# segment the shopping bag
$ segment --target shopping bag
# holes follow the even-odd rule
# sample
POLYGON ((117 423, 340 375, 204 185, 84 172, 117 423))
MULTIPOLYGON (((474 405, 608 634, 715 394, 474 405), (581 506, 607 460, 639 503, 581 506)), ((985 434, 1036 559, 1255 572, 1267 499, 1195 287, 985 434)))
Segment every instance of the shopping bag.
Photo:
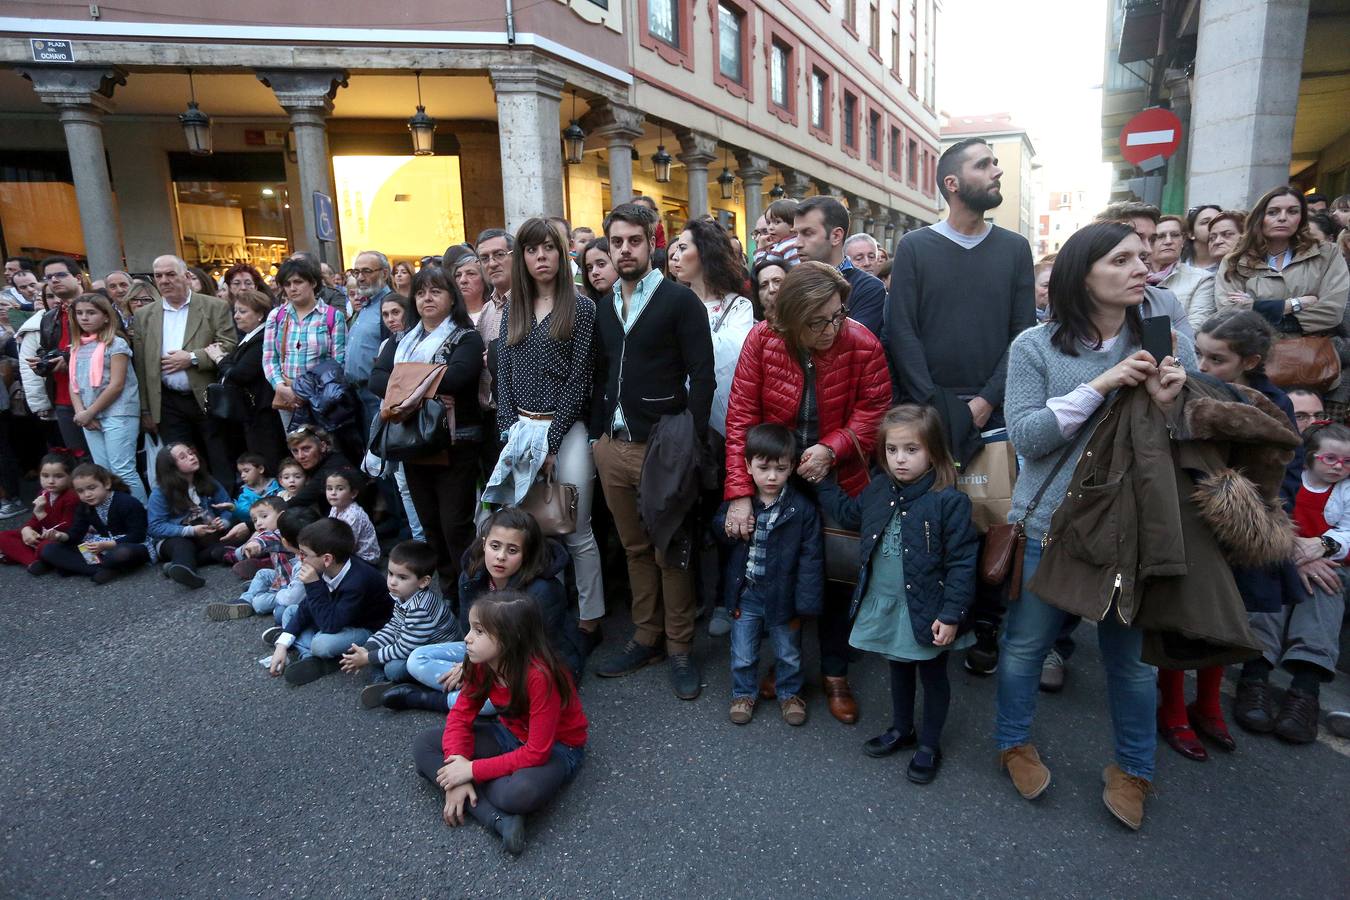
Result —
POLYGON ((969 497, 972 503, 972 517, 979 533, 985 534, 991 526, 1007 524, 1017 472, 1016 455, 1004 432, 998 436, 987 439, 978 454, 962 469, 957 478, 957 488, 969 497))
POLYGON ((146 478, 148 482, 150 491, 154 491, 157 485, 156 460, 163 444, 158 435, 147 432, 143 434, 143 447, 146 464, 146 478))

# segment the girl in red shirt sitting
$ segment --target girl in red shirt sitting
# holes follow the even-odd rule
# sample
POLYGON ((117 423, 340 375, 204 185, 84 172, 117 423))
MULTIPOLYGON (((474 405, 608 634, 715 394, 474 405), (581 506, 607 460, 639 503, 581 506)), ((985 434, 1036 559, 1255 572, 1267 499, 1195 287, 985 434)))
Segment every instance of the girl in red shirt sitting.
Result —
POLYGON ((66 453, 54 452, 42 457, 39 470, 40 491, 33 504, 33 514, 21 528, 0 532, 0 562, 30 567, 38 563, 38 554, 42 546, 50 541, 43 538, 44 533, 68 531, 80 502, 72 488, 72 472, 75 467, 74 460, 66 453))
POLYGON ((445 791, 444 820, 453 827, 464 823, 465 812, 502 838, 506 851, 519 855, 525 843, 524 815, 541 809, 575 774, 583 761, 588 725, 572 677, 550 645, 536 601, 517 590, 481 596, 470 609, 462 687, 459 697, 449 712, 443 732, 434 728, 420 735, 413 748, 419 773, 445 791), (477 719, 479 712, 488 700, 500 711, 497 719, 477 719))

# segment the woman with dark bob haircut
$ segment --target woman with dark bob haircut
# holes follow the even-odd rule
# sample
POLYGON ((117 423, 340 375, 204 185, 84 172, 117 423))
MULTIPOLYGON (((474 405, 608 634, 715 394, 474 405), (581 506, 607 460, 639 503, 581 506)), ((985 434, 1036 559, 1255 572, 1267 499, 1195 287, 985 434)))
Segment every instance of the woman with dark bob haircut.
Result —
MULTIPOLYGON (((1025 331, 1014 340, 1009 352, 1005 410, 1011 440, 1024 462, 1015 487, 1009 522, 1024 521, 1027 534, 1021 598, 1009 608, 1002 635, 998 679, 996 739, 1002 763, 1022 797, 1035 800, 1049 786, 1050 776, 1030 739, 1042 665, 1067 615, 1039 598, 1028 586, 1042 558, 1042 536, 1049 532, 1051 518, 1065 494, 1081 453, 1086 422, 1116 389, 1145 384, 1154 404, 1169 411, 1186 381, 1185 367, 1196 367, 1192 342, 1173 331, 1174 355, 1157 362, 1141 348, 1139 307, 1145 296, 1148 248, 1128 224, 1096 223, 1071 235, 1056 257, 1049 284, 1054 320, 1025 331), (1038 494, 1043 501, 1029 509, 1038 494)), ((1097 630, 1107 680, 1114 733, 1115 760, 1106 768, 1104 801, 1112 813, 1129 827, 1138 829, 1153 776, 1156 744, 1156 678, 1154 669, 1141 660, 1143 631, 1126 625, 1115 612, 1107 611, 1097 630)))
POLYGON ((438 266, 425 266, 415 274, 410 287, 419 320, 404 333, 394 354, 394 372, 401 363, 446 364, 446 372, 433 394, 453 398, 452 441, 446 451, 404 461, 404 472, 425 540, 437 553, 437 566, 444 591, 454 591, 463 557, 475 535, 474 522, 479 451, 484 425, 478 402, 478 383, 483 366, 484 344, 469 315, 463 299, 450 274, 438 266))

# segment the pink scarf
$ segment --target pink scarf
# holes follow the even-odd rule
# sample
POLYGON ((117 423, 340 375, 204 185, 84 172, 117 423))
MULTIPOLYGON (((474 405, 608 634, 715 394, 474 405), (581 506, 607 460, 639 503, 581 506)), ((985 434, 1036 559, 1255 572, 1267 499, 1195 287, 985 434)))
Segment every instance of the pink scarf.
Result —
POLYGON ((1164 269, 1154 273, 1150 273, 1146 279, 1149 285, 1157 286, 1167 279, 1175 270, 1177 265, 1175 262, 1164 269))
MULTIPOLYGON (((91 387, 96 388, 103 384, 105 353, 108 345, 100 340, 98 335, 92 334, 81 334, 80 339, 80 344, 97 343, 89 363, 89 382, 91 387)), ((72 363, 69 370, 70 384, 71 393, 79 393, 79 385, 77 379, 77 366, 72 358, 72 363)))

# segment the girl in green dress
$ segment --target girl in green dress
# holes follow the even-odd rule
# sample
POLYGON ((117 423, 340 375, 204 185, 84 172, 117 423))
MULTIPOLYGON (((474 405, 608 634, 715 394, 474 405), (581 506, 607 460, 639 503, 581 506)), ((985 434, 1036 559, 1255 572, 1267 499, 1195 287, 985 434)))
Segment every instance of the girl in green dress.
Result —
POLYGON ((928 783, 935 778, 941 763, 940 738, 951 698, 947 667, 949 651, 971 645, 969 609, 975 592, 978 540, 969 499, 955 488, 955 471, 938 413, 930 407, 906 404, 890 409, 879 426, 878 455, 882 470, 857 498, 849 498, 831 482, 822 485, 821 501, 843 525, 860 529, 860 573, 851 611, 854 621, 849 643, 860 649, 879 653, 889 659, 893 712, 891 729, 865 743, 864 751, 875 758, 918 746, 906 772, 911 782, 928 783), (916 684, 921 679, 924 692, 924 715, 921 728, 916 734, 914 716, 916 684))

